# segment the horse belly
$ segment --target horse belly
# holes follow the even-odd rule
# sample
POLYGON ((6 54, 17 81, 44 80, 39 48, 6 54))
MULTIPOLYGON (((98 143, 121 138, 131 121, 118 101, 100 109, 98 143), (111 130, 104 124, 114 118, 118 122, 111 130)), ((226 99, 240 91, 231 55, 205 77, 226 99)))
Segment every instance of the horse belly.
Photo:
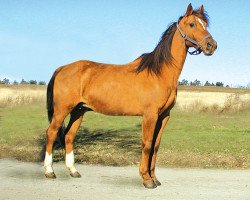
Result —
POLYGON ((122 90, 111 89, 107 91, 102 91, 98 90, 94 92, 92 91, 90 95, 88 95, 87 102, 88 107, 89 107, 94 111, 104 114, 109 115, 141 115, 142 111, 140 103, 138 97, 137 98, 135 94, 136 93, 120 91, 122 90))

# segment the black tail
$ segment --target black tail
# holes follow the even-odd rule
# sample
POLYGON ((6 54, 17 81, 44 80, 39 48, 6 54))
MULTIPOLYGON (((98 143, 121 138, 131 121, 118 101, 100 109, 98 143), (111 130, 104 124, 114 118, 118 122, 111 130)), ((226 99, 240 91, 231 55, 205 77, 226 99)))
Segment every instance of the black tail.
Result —
POLYGON ((51 123, 51 122, 53 115, 54 111, 54 107, 53 104, 54 104, 53 100, 53 96, 54 82, 56 74, 56 72, 55 72, 49 82, 47 88, 47 107, 48 119, 50 123, 51 123))
MULTIPOLYGON (((54 87, 54 81, 56 76, 58 72, 57 70, 53 75, 49 82, 47 89, 47 107, 48 119, 51 124, 52 117, 53 119, 54 107, 53 93, 54 87)), ((65 127, 64 122, 59 129, 58 131, 57 138, 56 142, 60 144, 60 146, 65 147, 65 127)))

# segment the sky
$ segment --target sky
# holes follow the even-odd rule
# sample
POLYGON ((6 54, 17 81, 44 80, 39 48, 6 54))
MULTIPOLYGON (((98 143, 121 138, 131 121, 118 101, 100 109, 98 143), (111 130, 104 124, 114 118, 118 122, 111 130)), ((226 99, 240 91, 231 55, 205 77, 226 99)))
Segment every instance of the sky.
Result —
POLYGON ((220 81, 231 86, 238 85, 247 85, 250 81, 250 11, 250 1, 237 0, 233 1, 214 0, 194 1, 179 0, 175 1, 163 0, 148 1, 144 0, 110 0, 106 1, 102 0, 48 1, 36 1, 14 0, 10 1, 0 0, 0 79, 7 78, 18 81, 22 79, 48 82, 54 70, 60 66, 79 60, 89 60, 106 63, 122 64, 131 62, 143 53, 152 51, 158 42, 162 34, 167 28, 170 23, 175 21, 185 13, 187 6, 191 2, 194 8, 198 8, 202 3, 210 18, 210 25, 208 29, 218 44, 218 48, 214 55, 207 57, 202 54, 198 56, 192 56, 188 55, 180 79, 186 79, 190 81, 197 79, 204 83, 205 81, 214 82, 220 81))

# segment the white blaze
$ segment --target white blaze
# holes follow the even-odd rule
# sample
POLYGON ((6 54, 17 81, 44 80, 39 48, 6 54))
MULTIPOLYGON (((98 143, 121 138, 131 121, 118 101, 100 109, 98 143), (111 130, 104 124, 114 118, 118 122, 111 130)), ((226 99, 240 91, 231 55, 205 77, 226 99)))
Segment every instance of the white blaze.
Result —
POLYGON ((74 154, 72 150, 70 153, 66 154, 66 160, 65 158, 66 163, 66 167, 70 170, 71 173, 75 173, 77 171, 75 167, 74 166, 74 154))
POLYGON ((202 20, 198 18, 198 21, 202 26, 205 31, 206 28, 203 21, 202 20))
POLYGON ((45 172, 45 173, 49 173, 53 172, 52 165, 52 154, 49 155, 46 151, 46 153, 44 162, 45 172))

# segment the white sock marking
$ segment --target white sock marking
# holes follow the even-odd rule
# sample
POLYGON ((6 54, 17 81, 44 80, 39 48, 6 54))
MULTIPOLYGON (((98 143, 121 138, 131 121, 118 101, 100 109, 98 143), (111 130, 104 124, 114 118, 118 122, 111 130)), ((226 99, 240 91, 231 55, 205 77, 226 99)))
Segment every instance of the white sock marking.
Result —
POLYGON ((74 166, 74 154, 72 150, 70 153, 66 154, 66 160, 65 158, 66 163, 66 167, 70 170, 71 173, 73 173, 77 172, 76 168, 74 166))
POLYGON ((53 172, 52 165, 52 152, 49 156, 48 152, 46 152, 44 163, 45 171, 45 173, 49 173, 53 172))
POLYGON ((202 26, 205 31, 206 28, 203 21, 199 18, 198 17, 198 21, 202 26))

